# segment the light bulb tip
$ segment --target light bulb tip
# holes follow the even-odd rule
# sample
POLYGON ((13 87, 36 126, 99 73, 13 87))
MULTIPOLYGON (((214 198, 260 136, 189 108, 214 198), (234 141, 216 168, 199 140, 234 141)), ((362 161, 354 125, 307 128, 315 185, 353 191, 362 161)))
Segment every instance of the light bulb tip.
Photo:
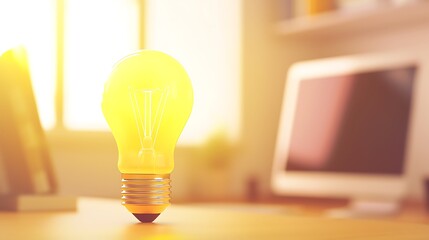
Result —
POLYGON ((157 213, 159 214, 139 214, 133 213, 133 214, 140 222, 145 223, 151 223, 161 214, 157 213))

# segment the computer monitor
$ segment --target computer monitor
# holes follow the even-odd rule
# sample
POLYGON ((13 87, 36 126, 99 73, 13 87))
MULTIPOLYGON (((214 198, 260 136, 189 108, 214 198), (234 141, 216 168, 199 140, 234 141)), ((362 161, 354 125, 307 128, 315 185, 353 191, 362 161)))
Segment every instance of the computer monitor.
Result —
POLYGON ((404 196, 406 188, 405 173, 407 154, 407 139, 413 103, 413 91, 417 74, 417 59, 410 54, 396 52, 360 55, 302 62, 294 64, 289 70, 281 112, 273 166, 271 186, 274 193, 281 195, 293 195, 319 197, 359 199, 396 202, 404 196))

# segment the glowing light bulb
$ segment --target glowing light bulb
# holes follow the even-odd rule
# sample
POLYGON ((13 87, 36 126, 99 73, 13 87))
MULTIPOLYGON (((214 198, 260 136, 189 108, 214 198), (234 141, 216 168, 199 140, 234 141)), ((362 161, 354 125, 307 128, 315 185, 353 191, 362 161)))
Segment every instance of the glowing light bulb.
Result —
POLYGON ((188 76, 181 64, 168 55, 158 51, 148 50, 143 50, 126 57, 119 61, 114 68, 105 86, 102 104, 103 113, 111 129, 117 144, 119 155, 118 167, 122 175, 122 204, 142 222, 152 222, 170 203, 170 175, 174 166, 174 151, 176 143, 191 113, 193 102, 193 90, 188 76))

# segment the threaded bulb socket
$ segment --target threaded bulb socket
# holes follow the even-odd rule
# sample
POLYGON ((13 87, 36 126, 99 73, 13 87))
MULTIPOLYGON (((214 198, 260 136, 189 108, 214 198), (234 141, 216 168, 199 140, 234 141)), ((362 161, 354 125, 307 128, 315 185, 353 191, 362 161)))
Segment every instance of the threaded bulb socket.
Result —
POLYGON ((122 184, 121 189, 122 199, 122 203, 132 214, 160 214, 164 209, 170 205, 170 192, 171 187, 170 182, 170 174, 122 174, 122 184))

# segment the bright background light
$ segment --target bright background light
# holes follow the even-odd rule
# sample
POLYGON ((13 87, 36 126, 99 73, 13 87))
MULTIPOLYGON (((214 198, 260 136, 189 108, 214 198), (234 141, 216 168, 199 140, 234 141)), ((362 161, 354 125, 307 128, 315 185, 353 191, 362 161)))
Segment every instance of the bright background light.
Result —
POLYGON ((0 1, 0 54, 9 48, 19 45, 25 46, 28 52, 30 68, 35 95, 42 124, 45 129, 53 128, 55 124, 55 115, 54 106, 56 65, 55 63, 56 55, 55 50, 56 44, 55 39, 56 33, 55 4, 55 0, 40 0, 36 1, 26 0, 15 0, 13 1, 0 1))
POLYGON ((202 142, 208 137, 220 130, 228 134, 230 139, 237 140, 240 129, 240 55, 240 33, 241 26, 240 1, 222 0, 183 0, 179 1, 161 0, 147 0, 147 8, 146 43, 148 48, 158 49, 172 55, 182 63, 190 76, 194 89, 195 98, 193 111, 190 118, 180 139, 181 144, 190 144, 202 142))
MULTIPOLYGON (((64 92, 62 96, 64 100, 64 128, 73 131, 109 131, 100 107, 104 84, 114 64, 124 56, 138 50, 140 41, 140 11, 139 0, 41 0, 37 1, 25 0, 0 1, 0 27, 3 31, 0 40, 0 51, 21 42, 28 49, 32 76, 39 111, 44 128, 49 130, 57 126, 55 110, 57 63, 57 23, 64 32, 64 42, 59 45, 64 57, 64 92), (64 27, 57 19, 57 5, 58 1, 64 1, 64 27)), ((183 64, 189 74, 194 87, 195 101, 191 117, 180 139, 180 144, 198 144, 220 131, 227 133, 230 140, 237 140, 240 129, 240 17, 240 1, 218 0, 183 0, 179 1, 161 0, 146 0, 145 14, 145 42, 147 48, 156 49, 170 54, 183 64)))
POLYGON ((64 119, 65 127, 74 130, 107 130, 108 128, 101 111, 101 101, 104 84, 108 77, 114 64, 124 56, 139 49, 139 6, 137 0, 68 0, 65 6, 65 23, 64 30, 65 34, 64 55, 64 119))

